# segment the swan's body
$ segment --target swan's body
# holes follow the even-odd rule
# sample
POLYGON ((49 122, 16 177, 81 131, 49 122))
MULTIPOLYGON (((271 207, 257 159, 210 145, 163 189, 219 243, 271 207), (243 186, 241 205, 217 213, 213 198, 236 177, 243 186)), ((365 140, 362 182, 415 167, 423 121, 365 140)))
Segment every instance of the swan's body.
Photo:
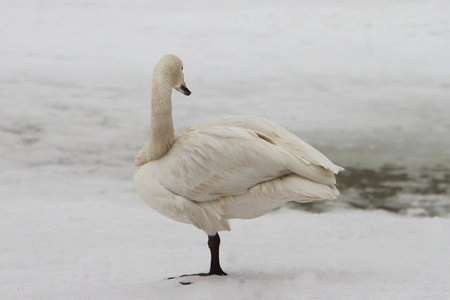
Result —
MULTIPOLYGON (((152 115, 150 139, 137 155, 135 162, 134 182, 137 192, 148 205, 165 216, 180 222, 191 224, 207 233, 211 239, 218 236, 217 231, 230 230, 228 219, 239 218, 246 219, 259 217, 288 201, 306 202, 323 199, 335 199, 339 193, 335 186, 334 174, 344 169, 335 165, 318 151, 285 129, 263 118, 251 116, 230 116, 196 126, 187 128, 175 140, 171 110, 171 92, 173 87, 181 89, 186 94, 190 94, 184 84, 181 61, 175 56, 169 55, 162 58, 155 68, 152 95, 152 115), (172 74, 172 78, 166 74, 172 74)), ((217 246, 217 266, 223 274, 214 273, 212 261, 210 274, 225 275, 218 263, 218 243, 217 246)))

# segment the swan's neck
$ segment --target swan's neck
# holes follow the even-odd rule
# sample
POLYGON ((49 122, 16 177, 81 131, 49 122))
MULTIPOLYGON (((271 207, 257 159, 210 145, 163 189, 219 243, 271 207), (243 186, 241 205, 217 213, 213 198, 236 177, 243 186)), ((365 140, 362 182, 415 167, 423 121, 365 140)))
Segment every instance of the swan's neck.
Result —
POLYGON ((151 118, 150 135, 149 146, 147 150, 147 161, 152 161, 160 158, 169 151, 174 142, 174 131, 172 115, 172 102, 171 104, 172 87, 166 82, 162 80, 154 79, 152 89, 151 118))

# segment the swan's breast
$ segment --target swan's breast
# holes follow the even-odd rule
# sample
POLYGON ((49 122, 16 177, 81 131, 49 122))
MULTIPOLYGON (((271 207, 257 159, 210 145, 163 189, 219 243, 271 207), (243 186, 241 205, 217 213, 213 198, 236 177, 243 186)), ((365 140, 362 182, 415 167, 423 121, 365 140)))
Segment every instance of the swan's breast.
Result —
POLYGON ((154 170, 156 166, 155 162, 150 162, 138 167, 134 174, 134 183, 136 191, 144 202, 159 213, 176 221, 190 224, 192 223, 187 216, 187 199, 172 193, 159 183, 155 177, 154 170))

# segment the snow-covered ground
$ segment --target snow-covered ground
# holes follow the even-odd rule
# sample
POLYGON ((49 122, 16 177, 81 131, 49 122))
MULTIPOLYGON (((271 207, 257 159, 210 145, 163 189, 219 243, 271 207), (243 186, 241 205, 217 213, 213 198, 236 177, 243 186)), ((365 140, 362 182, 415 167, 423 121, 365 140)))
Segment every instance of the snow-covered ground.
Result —
POLYGON ((110 190, 96 200, 86 199, 81 201, 72 196, 69 202, 49 201, 44 197, 39 197, 32 206, 29 201, 20 201, 14 207, 8 206, 2 220, 2 230, 6 230, 1 244, 2 271, 0 275, 2 299, 268 299, 447 299, 450 294, 450 255, 450 225, 449 219, 400 217, 386 212, 342 211, 324 214, 314 214, 283 208, 269 215, 253 220, 237 220, 232 223, 232 233, 222 233, 222 266, 229 275, 227 277, 164 279, 170 276, 207 271, 209 267, 209 251, 206 244, 206 235, 190 226, 172 221, 156 213, 126 192, 119 193, 128 202, 112 203, 107 199, 115 193, 110 190), (180 281, 193 283, 186 286, 180 285, 180 281))
POLYGON ((424 215, 419 205, 439 203, 439 215, 449 216, 450 122, 450 2, 444 0, 418 1, 383 0, 379 1, 253 1, 107 1, 0 1, 0 299, 134 299, 215 298, 352 299, 444 299, 450 297, 450 240, 450 219, 403 216, 377 211, 350 210, 340 203, 359 203, 383 195, 380 186, 403 192, 383 200, 384 207, 404 205, 408 215, 424 215), (230 275, 226 278, 195 278, 187 287, 163 277, 207 270, 209 257, 205 234, 194 228, 165 219, 140 202, 131 182, 133 156, 147 139, 150 113, 150 90, 153 65, 166 53, 178 54, 184 61, 186 82, 193 94, 189 97, 174 93, 174 118, 177 133, 187 126, 228 114, 255 114, 271 119, 310 142, 338 164, 361 176, 342 176, 343 195, 335 202, 336 208, 319 215, 285 207, 257 220, 232 222, 233 232, 221 234, 223 267, 230 275), (354 192, 347 178, 362 178, 363 192, 354 192), (417 190, 416 179, 430 185, 417 190), (370 170, 386 170, 386 165, 397 173, 386 173, 370 170), (412 209, 407 202, 419 203, 412 209), (376 179, 377 186, 366 185, 376 179))

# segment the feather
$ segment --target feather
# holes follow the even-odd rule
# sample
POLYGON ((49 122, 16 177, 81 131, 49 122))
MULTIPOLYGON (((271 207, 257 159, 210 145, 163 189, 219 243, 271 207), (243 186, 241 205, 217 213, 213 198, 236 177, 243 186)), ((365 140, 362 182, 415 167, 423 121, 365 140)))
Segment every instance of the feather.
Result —
POLYGON ((284 129, 276 131, 278 125, 258 117, 240 116, 232 116, 190 128, 182 132, 168 153, 156 162, 155 174, 159 183, 175 194, 197 201, 210 201, 226 196, 243 194, 250 188, 262 182, 290 174, 295 174, 301 177, 327 185, 335 185, 335 179, 332 171, 338 171, 342 169, 332 163, 318 151, 284 129), (303 154, 302 149, 308 150, 303 154))

